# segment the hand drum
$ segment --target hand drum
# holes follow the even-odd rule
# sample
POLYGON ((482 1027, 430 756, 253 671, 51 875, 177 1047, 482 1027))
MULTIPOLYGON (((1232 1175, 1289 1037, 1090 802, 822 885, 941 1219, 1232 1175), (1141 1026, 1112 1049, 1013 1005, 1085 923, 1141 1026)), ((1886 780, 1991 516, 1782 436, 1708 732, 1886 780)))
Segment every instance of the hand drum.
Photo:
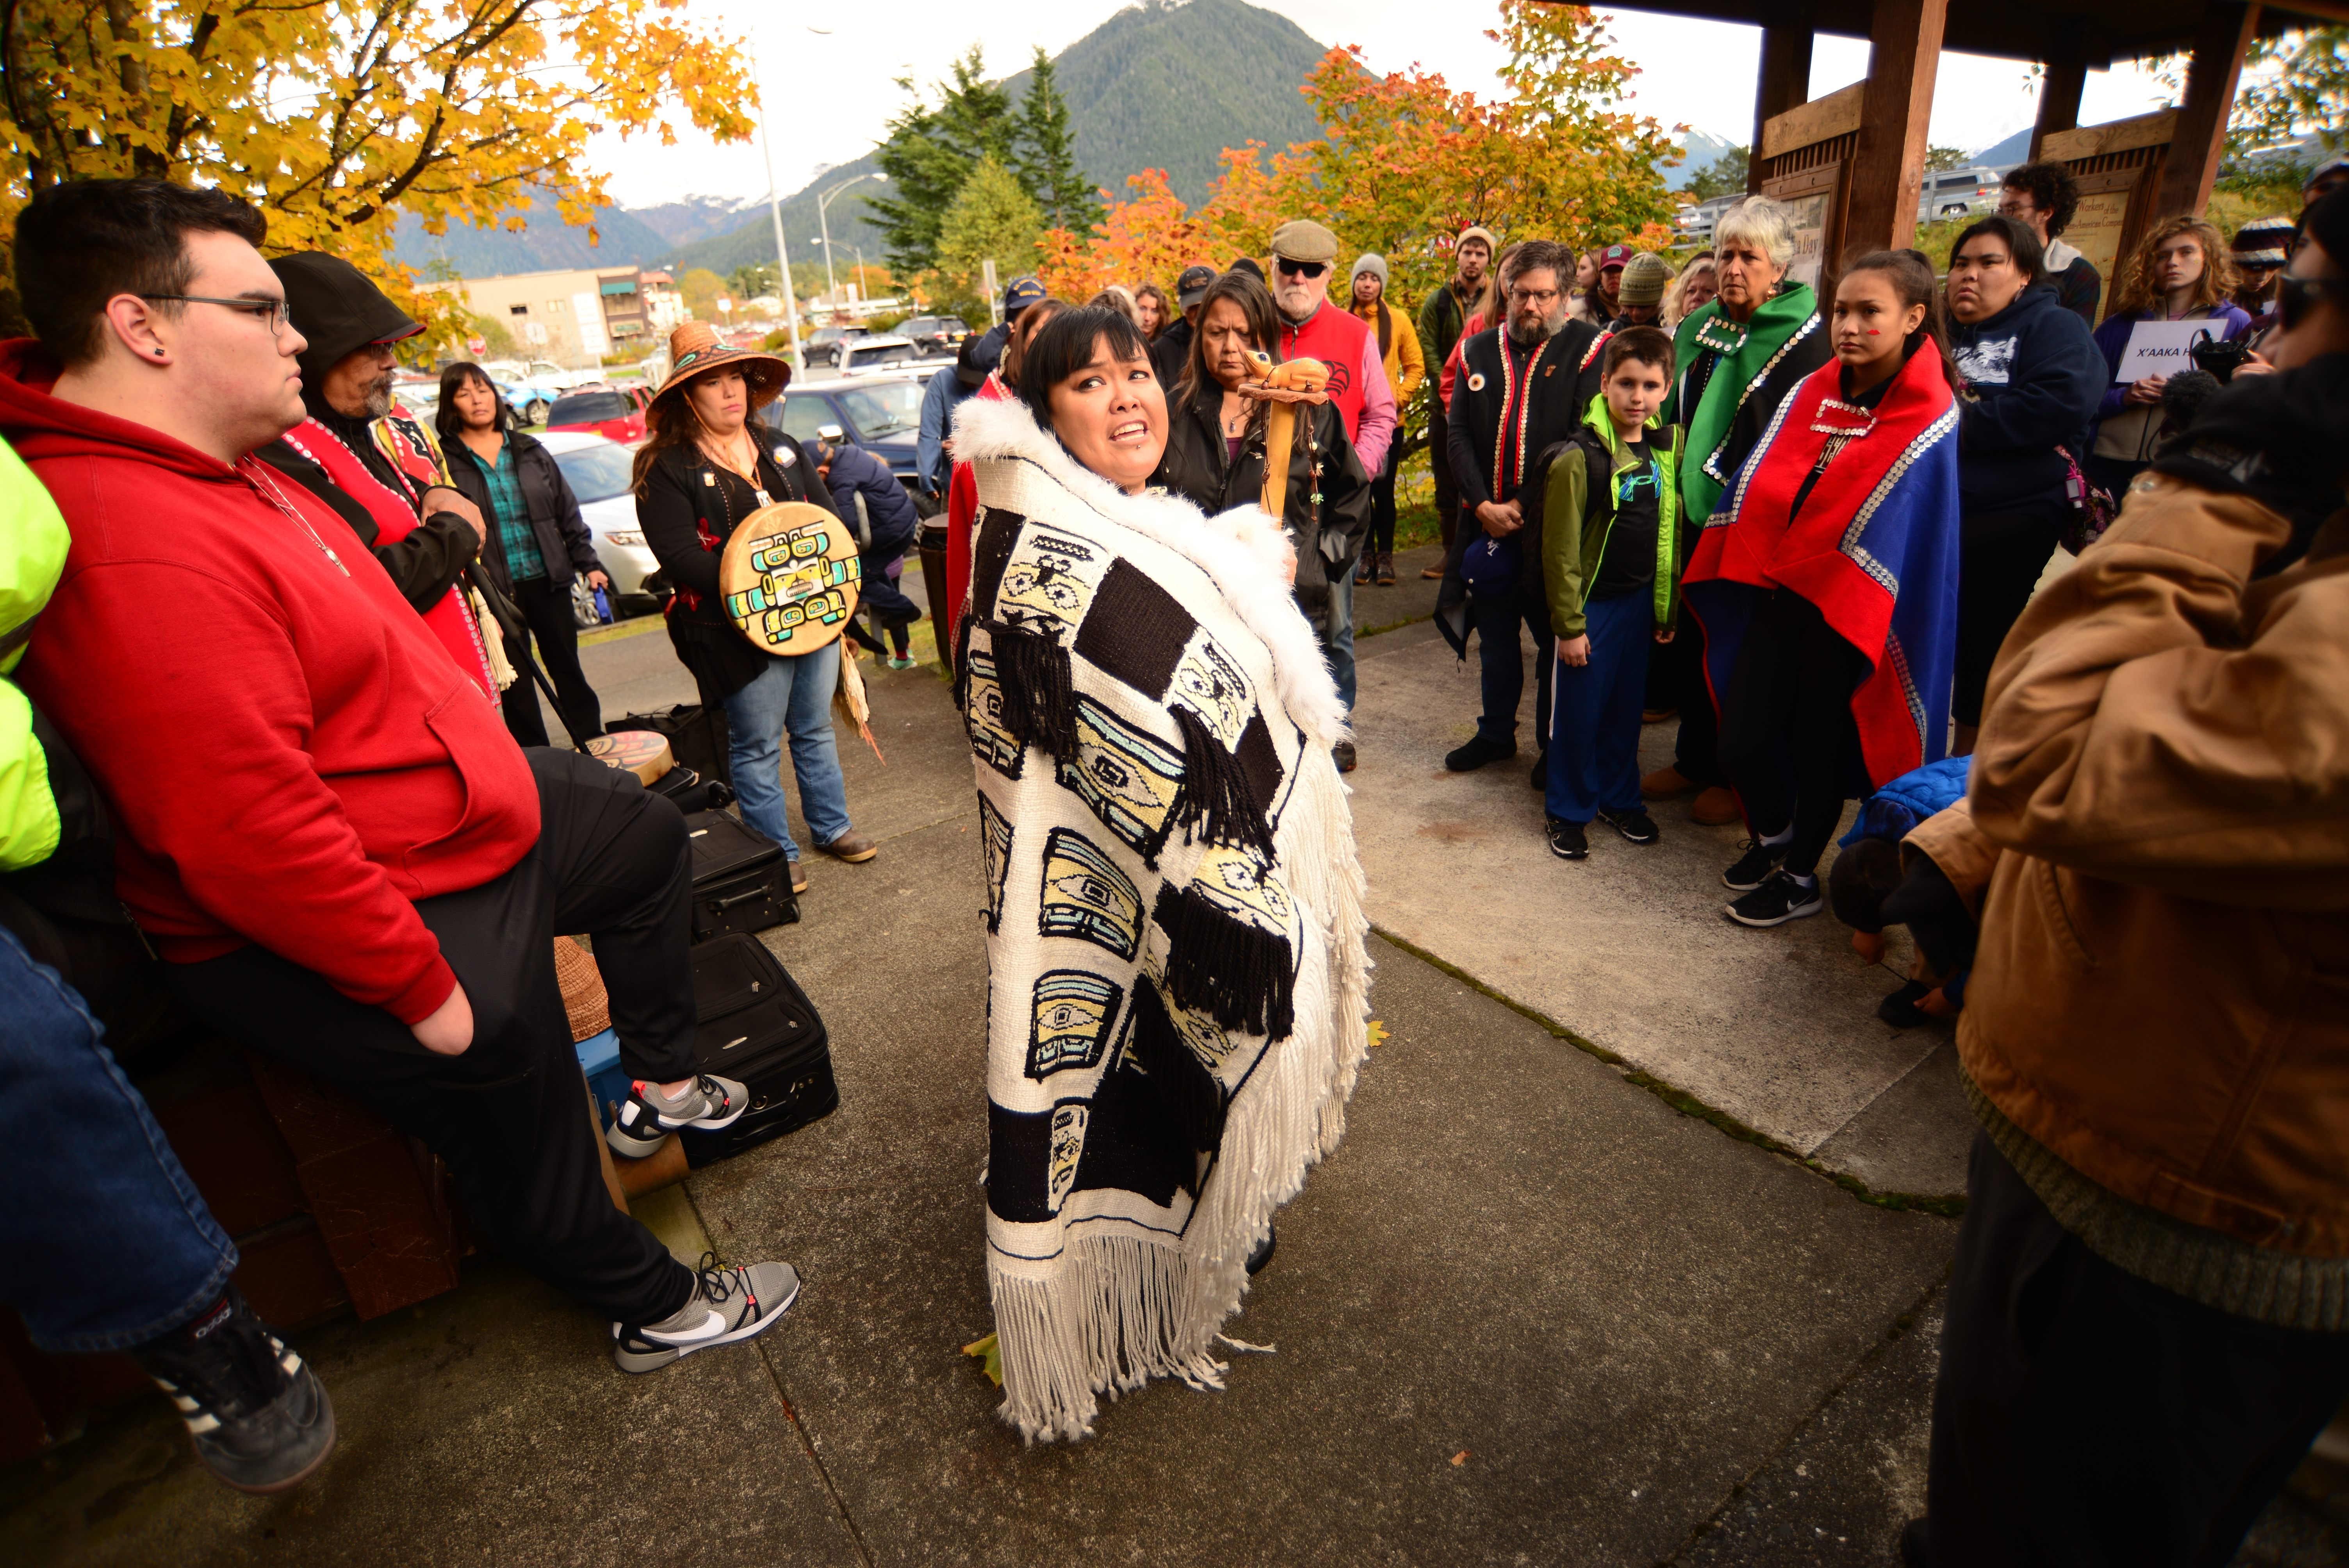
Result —
POLYGON ((858 603, 862 572, 854 537, 837 517, 809 502, 781 502, 756 510, 736 529, 722 554, 719 575, 727 613, 752 643, 778 655, 815 652, 842 634, 858 603))
POLYGON ((626 730, 591 738, 585 743, 584 751, 607 765, 634 773, 647 787, 670 771, 674 764, 672 749, 665 737, 651 731, 626 730))

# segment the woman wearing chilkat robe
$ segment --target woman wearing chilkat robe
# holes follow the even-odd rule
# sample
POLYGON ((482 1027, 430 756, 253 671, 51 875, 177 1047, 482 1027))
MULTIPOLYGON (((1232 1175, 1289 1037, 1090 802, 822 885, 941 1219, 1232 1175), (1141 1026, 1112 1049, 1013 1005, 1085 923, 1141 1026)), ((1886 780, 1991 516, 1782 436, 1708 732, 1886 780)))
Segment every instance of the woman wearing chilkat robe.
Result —
POLYGON ((1317 638, 1290 595, 1295 560, 1280 527, 1254 506, 1207 518, 1187 501, 1144 490, 1166 447, 1167 408, 1139 332, 1119 312, 1075 308, 1050 320, 1022 351, 1019 401, 966 402, 955 416, 957 458, 971 461, 978 500, 957 684, 978 785, 989 965, 988 1259, 1009 1420, 1030 1439, 1089 1434, 1100 1398, 1164 1375, 1219 1387, 1214 1341, 1246 1289, 1247 1264, 1310 1165, 1334 1150, 1367 1038, 1365 916, 1350 814, 1331 754, 1346 722, 1317 638))

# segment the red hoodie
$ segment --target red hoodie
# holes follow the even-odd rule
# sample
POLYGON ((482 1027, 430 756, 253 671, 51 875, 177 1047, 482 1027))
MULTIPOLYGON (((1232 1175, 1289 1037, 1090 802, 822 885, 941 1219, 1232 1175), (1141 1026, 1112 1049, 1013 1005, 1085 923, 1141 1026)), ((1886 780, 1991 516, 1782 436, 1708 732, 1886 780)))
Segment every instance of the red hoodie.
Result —
POLYGON ((199 962, 253 942, 323 976, 347 995, 415 1024, 448 999, 456 980, 411 901, 483 884, 517 863, 537 840, 540 811, 532 772, 500 717, 339 517, 250 457, 233 469, 151 428, 49 397, 58 367, 36 342, 0 342, 0 429, 54 495, 73 533, 64 574, 38 622, 17 677, 95 776, 118 821, 118 892, 168 960, 199 962))

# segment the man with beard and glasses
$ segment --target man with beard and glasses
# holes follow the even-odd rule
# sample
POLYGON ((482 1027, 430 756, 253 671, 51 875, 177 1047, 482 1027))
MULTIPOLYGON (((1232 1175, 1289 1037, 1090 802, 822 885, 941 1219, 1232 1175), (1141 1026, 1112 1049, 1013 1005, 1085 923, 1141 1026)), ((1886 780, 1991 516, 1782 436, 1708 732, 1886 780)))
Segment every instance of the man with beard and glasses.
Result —
POLYGON ((1534 240, 1516 247, 1501 269, 1506 325, 1483 331, 1463 342, 1447 428, 1452 469, 1462 508, 1437 603, 1438 626, 1464 661, 1472 625, 1481 644, 1482 709, 1475 737, 1445 756, 1445 768, 1462 773, 1515 756, 1516 714, 1524 682, 1519 624, 1531 631, 1537 658, 1533 788, 1545 789, 1553 642, 1543 580, 1540 520, 1528 520, 1519 501, 1533 459, 1570 438, 1599 388, 1597 326, 1570 317, 1568 293, 1574 273, 1573 252, 1553 242, 1534 240))
POLYGON ((304 486, 343 519, 388 573, 401 596, 426 620, 460 665, 496 700, 501 690, 480 625, 466 601, 460 577, 481 550, 484 527, 479 510, 450 484, 437 445, 415 420, 395 416, 392 386, 395 345, 425 330, 348 262, 314 251, 279 258, 269 263, 285 290, 290 318, 309 345, 297 357, 306 419, 254 455, 304 486))

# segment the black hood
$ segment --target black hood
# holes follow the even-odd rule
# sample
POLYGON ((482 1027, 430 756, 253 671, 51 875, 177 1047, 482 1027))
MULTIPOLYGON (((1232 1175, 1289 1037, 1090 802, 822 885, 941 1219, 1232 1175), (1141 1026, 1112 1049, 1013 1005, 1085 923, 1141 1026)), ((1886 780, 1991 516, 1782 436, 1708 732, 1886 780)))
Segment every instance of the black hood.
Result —
POLYGON ((398 340, 418 334, 422 327, 346 259, 314 251, 275 259, 270 263, 285 291, 292 325, 308 340, 306 347, 297 357, 306 393, 320 387, 326 371, 354 351, 367 345, 398 340))

